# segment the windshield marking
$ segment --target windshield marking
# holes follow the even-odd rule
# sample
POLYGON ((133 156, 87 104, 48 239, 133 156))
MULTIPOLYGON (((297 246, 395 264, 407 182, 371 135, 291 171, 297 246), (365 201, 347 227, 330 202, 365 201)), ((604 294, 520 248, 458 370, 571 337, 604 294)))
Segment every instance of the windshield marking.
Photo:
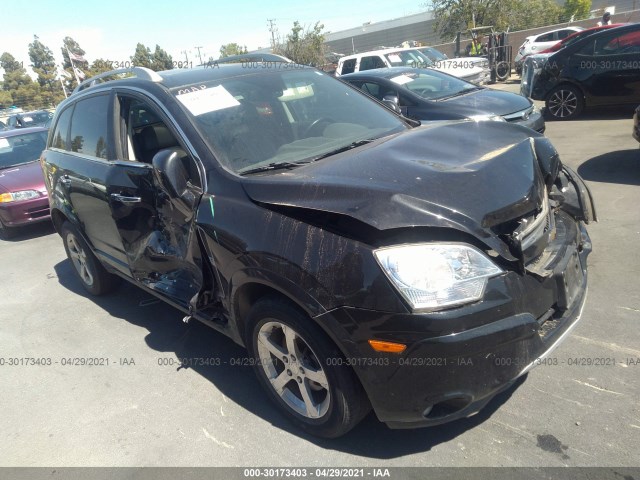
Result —
POLYGON ((391 78, 390 80, 395 83, 401 85, 403 85, 410 82, 414 80, 414 79, 406 75, 401 75, 391 78))
POLYGON ((240 105, 240 102, 235 98, 221 85, 220 86, 177 95, 176 98, 195 116, 197 116, 216 111, 240 105))

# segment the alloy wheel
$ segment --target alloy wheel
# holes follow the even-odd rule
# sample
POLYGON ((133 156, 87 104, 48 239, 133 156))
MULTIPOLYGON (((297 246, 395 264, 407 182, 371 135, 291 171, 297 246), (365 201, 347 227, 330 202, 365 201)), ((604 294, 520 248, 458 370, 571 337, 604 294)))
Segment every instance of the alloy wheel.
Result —
POLYGON ((73 233, 69 233, 67 236, 67 244, 70 258, 76 270, 85 284, 89 286, 93 285, 94 279, 89 267, 87 264, 87 256, 85 251, 73 233))
POLYGON ((559 89, 549 97, 548 108, 551 114, 555 117, 560 118, 564 118, 572 116, 576 111, 579 101, 575 93, 571 90, 559 89))
POLYGON ((298 414, 309 419, 317 419, 323 417, 329 409, 331 397, 327 376, 317 356, 308 344, 292 327, 271 319, 260 328, 258 333, 257 346, 258 354, 261 365, 270 384, 276 393, 288 407, 298 414))

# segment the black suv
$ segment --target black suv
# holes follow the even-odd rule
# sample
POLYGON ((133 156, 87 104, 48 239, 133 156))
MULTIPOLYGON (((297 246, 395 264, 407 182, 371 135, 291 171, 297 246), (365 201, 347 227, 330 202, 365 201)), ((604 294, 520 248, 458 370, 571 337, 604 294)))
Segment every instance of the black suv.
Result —
POLYGON ((259 380, 272 400, 298 425, 317 436, 334 437, 348 432, 372 407, 379 419, 396 428, 434 425, 473 414, 537 363, 563 339, 579 319, 586 297, 587 257, 592 248, 584 224, 595 218, 588 188, 574 171, 562 165, 550 141, 527 128, 496 122, 461 121, 417 127, 353 88, 315 69, 291 64, 247 63, 158 73, 138 68, 125 72, 135 77, 114 80, 121 72, 109 72, 82 84, 57 110, 42 162, 50 197, 52 218, 82 284, 93 295, 108 292, 120 276, 170 304, 248 348, 259 380))
POLYGON ((526 58, 523 69, 521 87, 521 94, 536 100, 544 100, 546 104, 546 113, 552 118, 560 120, 572 119, 578 116, 585 107, 633 104, 640 104, 640 24, 631 24, 623 26, 607 29, 588 35, 553 53, 533 55, 526 58))

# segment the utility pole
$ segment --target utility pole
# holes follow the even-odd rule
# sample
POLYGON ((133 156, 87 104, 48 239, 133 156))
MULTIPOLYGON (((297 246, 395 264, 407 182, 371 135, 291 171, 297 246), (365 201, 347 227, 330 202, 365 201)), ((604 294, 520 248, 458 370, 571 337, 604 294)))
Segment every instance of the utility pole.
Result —
POLYGON ((204 64, 203 63, 201 54, 200 49, 204 47, 200 46, 195 46, 197 47, 193 47, 196 48, 198 50, 198 54, 200 61, 200 65, 204 64))
POLYGON ((184 50, 180 52, 182 53, 186 56, 185 57, 187 64, 189 63, 188 54, 187 56, 187 52, 188 51, 184 50))
POLYGON ((276 29, 275 24, 275 19, 267 19, 267 20, 269 24, 269 30, 271 34, 272 41, 271 42, 271 46, 273 50, 275 47, 275 33, 276 29))

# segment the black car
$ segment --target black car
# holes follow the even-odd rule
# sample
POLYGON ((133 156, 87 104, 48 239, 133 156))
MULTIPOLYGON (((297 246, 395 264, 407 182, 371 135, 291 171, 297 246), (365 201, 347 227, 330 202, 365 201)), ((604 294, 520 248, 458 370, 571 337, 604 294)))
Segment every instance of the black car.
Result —
POLYGON ((549 140, 525 127, 494 122, 459 121, 415 127, 357 90, 311 67, 268 63, 261 66, 233 65, 158 73, 139 68, 123 71, 135 77, 98 83, 103 75, 85 82, 58 107, 42 161, 54 223, 81 283, 92 294, 106 293, 121 277, 186 313, 185 321, 196 318, 248 348, 258 378, 268 395, 289 419, 315 435, 334 437, 346 433, 373 408, 378 418, 394 428, 429 426, 473 414, 555 348, 579 320, 586 296, 587 257, 592 248, 584 223, 595 219, 589 191, 577 173, 561 163, 549 140))
POLYGON ((50 111, 43 110, 26 112, 10 115, 7 120, 7 128, 11 129, 18 128, 41 127, 49 128, 53 115, 50 111))
POLYGON ((431 69, 423 69, 398 67, 396 68, 375 69, 341 76, 339 80, 346 81, 381 101, 398 105, 403 115, 416 120, 425 121, 466 119, 479 120, 495 120, 504 121, 528 127, 541 133, 545 131, 545 120, 530 100, 516 94, 478 86, 441 72, 431 69))
POLYGON ((572 119, 581 114, 585 107, 615 105, 636 104, 640 103, 640 24, 632 24, 599 31, 582 38, 554 53, 528 56, 523 67, 521 90, 521 95, 546 102, 546 113, 551 117, 560 120, 572 119))

